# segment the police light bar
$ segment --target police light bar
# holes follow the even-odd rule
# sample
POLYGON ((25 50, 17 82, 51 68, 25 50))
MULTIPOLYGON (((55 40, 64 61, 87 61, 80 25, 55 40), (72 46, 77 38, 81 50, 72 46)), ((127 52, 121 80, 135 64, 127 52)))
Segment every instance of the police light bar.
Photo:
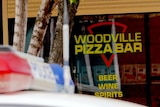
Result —
POLYGON ((44 59, 40 57, 32 56, 34 55, 26 54, 26 53, 14 50, 11 46, 8 46, 0 45, 0 52, 13 52, 19 56, 23 58, 32 60, 44 62, 44 59))
POLYGON ((30 89, 33 90, 38 90, 55 92, 59 92, 74 93, 74 84, 72 80, 70 78, 70 83, 68 87, 64 87, 64 83, 65 83, 63 75, 64 75, 63 69, 60 65, 56 64, 51 64, 45 63, 37 58, 33 56, 25 54, 22 55, 20 52, 20 54, 14 50, 10 47, 2 47, 1 45, 0 50, 0 93, 4 93, 17 91, 30 89), (24 57, 25 55, 25 59, 24 57))

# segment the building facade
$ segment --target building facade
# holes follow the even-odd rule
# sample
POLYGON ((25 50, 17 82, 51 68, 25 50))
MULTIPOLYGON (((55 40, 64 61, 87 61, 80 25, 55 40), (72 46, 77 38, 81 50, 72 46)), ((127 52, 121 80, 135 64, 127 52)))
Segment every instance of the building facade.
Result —
MULTIPOLYGON (((134 102, 154 107, 160 107, 160 91, 159 93, 160 86, 160 50, 159 52, 160 44, 160 29, 160 0, 136 0, 132 1, 124 0, 81 0, 79 5, 78 12, 74 20, 75 23, 70 41, 71 41, 70 48, 70 63, 72 70, 72 76, 76 84, 76 92, 83 94, 89 94, 100 97, 115 98, 134 102)), ((12 37, 15 13, 15 0, 2 0, 2 5, 3 40, 3 44, 11 44, 12 40, 12 37)), ((28 16, 29 18, 28 23, 29 27, 27 35, 30 35, 30 31, 37 13, 41 0, 33 0, 35 1, 28 0, 28 16)), ((55 22, 56 20, 57 10, 53 9, 52 18, 55 22)), ((45 39, 47 45, 49 43, 50 39, 45 39)), ((51 33, 47 33, 48 36, 49 34, 51 38, 51 33)), ((48 30, 48 32, 54 32, 54 30, 52 31, 48 30)))

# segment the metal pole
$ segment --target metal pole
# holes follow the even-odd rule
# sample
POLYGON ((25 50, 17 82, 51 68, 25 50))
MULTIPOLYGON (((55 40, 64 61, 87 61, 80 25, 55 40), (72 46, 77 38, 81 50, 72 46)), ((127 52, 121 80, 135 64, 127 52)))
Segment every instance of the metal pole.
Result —
POLYGON ((63 64, 64 74, 64 79, 65 83, 64 81, 65 89, 71 90, 69 89, 68 89, 70 84, 71 76, 69 62, 69 22, 68 13, 67 4, 66 0, 64 0, 64 9, 63 24, 63 62, 64 66, 63 64))
MULTIPOLYGON (((115 51, 115 42, 112 41, 112 45, 113 49, 114 52, 113 52, 115 56, 113 62, 114 60, 114 66, 115 74, 116 74, 118 78, 116 82, 118 83, 118 89, 121 90, 121 85, 120 78, 119 67, 118 60, 118 56, 116 52, 115 51)), ((112 26, 111 31, 114 36, 116 35, 116 28, 114 22, 115 24, 115 20, 116 19, 112 18, 112 26)))

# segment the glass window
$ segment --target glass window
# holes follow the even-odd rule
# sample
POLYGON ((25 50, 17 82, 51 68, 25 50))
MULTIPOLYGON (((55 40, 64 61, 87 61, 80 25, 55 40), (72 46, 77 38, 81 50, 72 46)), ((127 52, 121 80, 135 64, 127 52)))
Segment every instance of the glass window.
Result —
POLYGON ((159 28, 160 30, 160 24, 159 26, 160 20, 160 14, 158 13, 152 13, 154 14, 149 14, 149 31, 150 39, 149 37, 150 41, 150 55, 151 71, 151 98, 153 107, 159 107, 160 105, 160 91, 159 93, 160 87, 160 55, 159 57, 160 53, 160 43, 159 45, 160 41, 160 32, 159 28))
POLYGON ((78 16, 75 20, 75 24, 71 40, 71 53, 73 57, 74 64, 76 71, 76 77, 78 93, 85 93, 93 95, 100 97, 113 98, 121 99, 138 103, 146 105, 146 92, 145 88, 146 82, 146 76, 145 43, 145 29, 144 24, 145 22, 143 14, 125 14, 123 15, 104 15, 82 16, 78 16))

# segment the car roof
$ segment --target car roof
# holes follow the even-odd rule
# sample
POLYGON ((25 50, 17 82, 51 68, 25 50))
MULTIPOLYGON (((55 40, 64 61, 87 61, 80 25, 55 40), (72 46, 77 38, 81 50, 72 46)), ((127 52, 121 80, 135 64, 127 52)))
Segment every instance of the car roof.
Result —
POLYGON ((9 93, 5 94, 1 94, 0 97, 0 105, 6 104, 10 105, 25 105, 42 106, 50 106, 55 107, 53 106, 62 107, 90 107, 117 107, 147 107, 142 105, 141 105, 125 101, 115 99, 107 98, 95 97, 95 96, 80 94, 72 94, 60 93, 56 93, 40 91, 21 91, 19 92, 9 93))

